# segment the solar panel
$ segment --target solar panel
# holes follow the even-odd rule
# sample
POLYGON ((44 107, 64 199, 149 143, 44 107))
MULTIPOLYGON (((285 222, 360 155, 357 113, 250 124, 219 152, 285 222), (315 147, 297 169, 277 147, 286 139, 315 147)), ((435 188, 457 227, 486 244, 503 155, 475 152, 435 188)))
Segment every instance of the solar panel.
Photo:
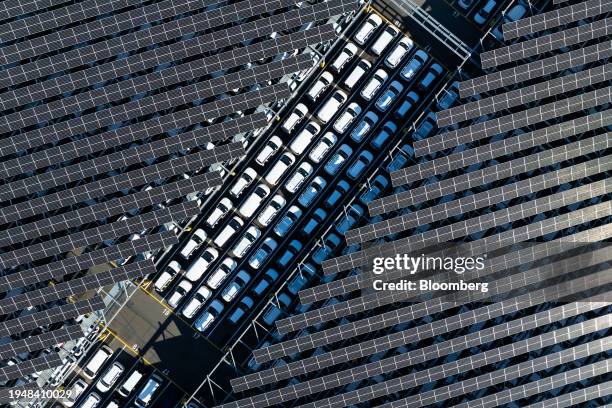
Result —
MULTIPOLYGON (((106 36, 111 35, 159 20, 168 18, 195 10, 204 6, 214 4, 215 0, 206 2, 193 0, 184 1, 174 0, 158 2, 122 12, 84 23, 76 27, 67 28, 29 40, 22 41, 0 48, 0 64, 7 64, 53 51, 106 36)), ((71 12, 69 7, 57 9, 56 13, 61 13, 65 16, 71 12)), ((78 20, 83 21, 83 17, 78 20)))
POLYGON ((460 221, 435 229, 363 250, 324 261, 323 270, 329 270, 329 274, 339 272, 368 264, 372 257, 381 256, 390 251, 394 254, 400 254, 409 253, 415 250, 420 249, 430 244, 445 242, 477 232, 484 231, 488 229, 506 224, 568 205, 596 197, 609 191, 610 186, 605 179, 600 182, 589 184, 519 204, 478 216, 464 221, 460 221))
POLYGON ((437 124, 440 128, 471 119, 530 103, 591 86, 612 79, 612 63, 584 71, 543 82, 482 99, 445 110, 436 113, 437 124))
MULTIPOLYGON (((0 201, 7 200, 50 189, 54 187, 90 177, 104 174, 113 170, 139 164, 145 161, 178 153, 182 150, 186 150, 206 144, 210 137, 206 132, 199 132, 205 135, 198 140, 194 138, 192 132, 175 137, 171 137, 89 160, 82 161, 68 166, 4 184, 4 189, 0 194, 0 201)), ((207 150, 208 154, 201 155, 201 167, 212 164, 219 163, 218 158, 224 156, 224 161, 240 157, 233 150, 229 151, 229 156, 225 155, 223 146, 218 146, 213 149, 207 150)))
MULTIPOLYGON (((612 212, 604 203, 591 207, 583 208, 568 214, 558 216, 484 238, 469 243, 470 253, 481 254, 521 242, 541 237, 547 234, 557 232, 562 229, 569 228, 598 219, 602 217, 609 216, 612 212)), ((278 320, 276 324, 279 333, 289 333, 313 325, 340 318, 352 314, 359 313, 366 310, 404 300, 408 297, 408 292, 399 292, 383 293, 385 294, 376 293, 322 307, 320 309, 278 320)), ((590 229, 564 238, 565 242, 585 242, 608 239, 612 234, 612 228, 604 226, 590 229)))
POLYGON ((8 19, 25 14, 33 13, 40 10, 56 5, 60 5, 69 1, 69 0, 24 0, 17 2, 0 2, 0 20, 8 19))
POLYGON ((82 21, 88 18, 113 12, 120 9, 140 4, 137 0, 109 0, 105 1, 95 0, 87 0, 68 5, 31 16, 15 20, 4 24, 0 26, 0 42, 7 42, 65 25, 82 21))
POLYGON ((392 185, 397 186, 421 180, 429 177, 465 167, 538 146, 543 146, 554 141, 590 131, 606 126, 612 125, 612 110, 608 109, 604 111, 595 113, 539 129, 473 148, 454 153, 395 171, 390 174, 392 185))
MULTIPOLYGON (((300 26, 313 21, 326 19, 332 16, 354 10, 356 4, 351 0, 333 0, 294 10, 281 14, 241 24, 239 31, 233 27, 217 31, 212 34, 195 37, 173 44, 156 48, 136 55, 139 61, 137 65, 140 70, 146 68, 145 61, 150 61, 151 66, 186 58, 190 49, 199 52, 210 51, 268 35, 274 32, 279 32, 300 26)), ((195 26, 190 17, 171 23, 171 29, 164 24, 153 26, 148 30, 138 31, 113 39, 68 51, 59 55, 44 58, 0 71, 0 87, 9 87, 35 78, 112 57, 116 55, 170 40, 183 35, 204 30, 207 25, 206 13, 199 16, 199 23, 195 26)), ((135 58, 123 60, 118 76, 131 72, 124 64, 133 62, 135 58)))
POLYGON ((36 221, 0 231, 0 247, 24 241, 89 223, 123 213, 128 209, 137 209, 172 199, 183 197, 192 192, 199 191, 205 191, 206 189, 220 186, 223 181, 219 172, 212 172, 164 185, 145 191, 141 191, 122 197, 80 208, 76 210, 58 215, 42 218, 36 221))
POLYGON ((517 61, 533 56, 558 49, 582 43, 596 38, 610 36, 612 32, 612 19, 606 18, 588 24, 543 36, 515 44, 489 51, 481 53, 481 64, 484 69, 490 68, 517 61))
MULTIPOLYGON (((168 95, 164 93, 132 102, 145 101, 138 104, 128 103, 98 112, 93 113, 13 136, 0 139, 0 155, 16 153, 20 151, 41 146, 48 143, 53 143, 81 133, 87 133, 104 126, 116 124, 126 120, 134 119, 133 108, 140 113, 148 112, 153 114, 158 108, 167 109, 171 106, 169 99, 165 99, 168 95), (157 108, 153 109, 151 105, 140 112, 143 102, 153 103, 155 98, 158 102, 157 108)), ((171 129, 176 129, 178 124, 182 122, 186 126, 208 119, 212 119, 233 113, 240 110, 246 110, 257 106, 286 98, 290 93, 286 83, 280 83, 271 86, 215 101, 178 112, 167 118, 180 118, 181 122, 173 122, 171 129)), ((186 103, 193 102, 193 95, 189 98, 178 98, 186 103)), ((147 123, 137 124, 136 129, 143 129, 147 123)))
POLYGON ((47 348, 51 345, 61 344, 78 338, 83 337, 83 333, 79 325, 73 324, 54 330, 50 331, 34 336, 18 340, 16 340, 0 345, 0 359, 7 359, 22 353, 30 352, 40 350, 47 348))
MULTIPOLYGON (((174 66, 132 79, 128 79, 121 82, 120 90, 129 86, 141 87, 152 81, 158 83, 160 74, 166 80, 175 76, 183 80, 184 75, 199 77, 215 72, 246 64, 251 61, 266 58, 296 49, 304 48, 310 45, 330 40, 336 36, 331 23, 304 31, 297 32, 243 47, 236 48, 210 56, 203 57, 195 61, 174 66)), ((0 95, 0 105, 5 109, 19 106, 95 84, 103 80, 113 80, 124 62, 121 60, 99 65, 43 81, 14 90, 8 90, 0 95)), ((136 69, 143 64, 135 61, 136 69)), ((191 53, 195 54, 197 50, 187 50, 191 53)), ((120 85, 115 83, 114 88, 120 85)))
POLYGON ((133 279, 155 273, 156 269, 152 259, 145 259, 140 261, 131 263, 115 268, 63 282, 47 287, 26 292, 0 300, 0 313, 6 314, 62 299, 77 295, 83 294, 90 290, 112 285, 120 281, 124 281, 133 279))
MULTIPOLYGON (((0 124, 6 131, 19 129, 42 122, 47 122, 67 115, 71 109, 81 111, 118 100, 133 97, 138 94, 193 79, 195 74, 193 71, 181 72, 168 72, 164 70, 155 72, 142 77, 137 77, 67 97, 62 99, 4 115, 0 119, 0 124)), ((301 55, 239 71, 208 80, 184 86, 174 90, 168 91, 162 101, 155 97, 143 98, 144 103, 132 106, 143 106, 148 105, 149 101, 156 101, 156 109, 167 109, 166 105, 159 105, 167 102, 179 106, 194 100, 209 98, 237 88, 243 88, 306 69, 312 66, 312 57, 308 54, 301 55)), ((143 115, 152 112, 136 108, 135 112, 143 115)), ((128 111, 132 108, 125 107, 128 111)), ((197 61, 200 66, 202 62, 197 61)))
MULTIPOLYGON (((548 345, 556 344, 559 337, 568 340, 576 337, 589 326, 587 322, 579 322, 580 329, 573 332, 567 327, 519 341, 477 354, 389 380, 313 402, 301 405, 300 408, 332 408, 343 407, 370 400, 451 376, 536 350, 548 345)), ((255 397, 246 398, 217 406, 221 408, 266 407, 341 385, 355 382, 382 373, 388 373, 397 369, 448 354, 452 350, 442 348, 445 342, 394 357, 394 363, 383 361, 371 363, 367 367, 357 367, 265 393, 255 397)), ((442 400, 449 398, 448 394, 453 390, 455 394, 460 395, 483 388, 489 383, 494 384, 513 378, 524 372, 530 373, 543 364, 548 367, 605 351, 612 344, 612 340, 600 339, 552 354, 537 358, 486 374, 479 376, 479 381, 469 386, 462 384, 463 388, 457 388, 455 383, 451 386, 438 388, 429 392, 424 392, 406 399, 407 403, 418 401, 429 401, 423 395, 431 393, 442 400), (446 398, 438 391, 447 387, 446 398), (509 375, 499 375, 502 371, 509 375), (571 351, 577 354, 572 356, 571 351)), ((475 345, 485 341, 475 333, 475 345)), ((464 344, 457 344, 460 349, 465 348, 464 344)), ((608 319, 608 324, 612 326, 612 319, 608 319)), ((453 339, 451 345, 459 339, 453 339)), ((520 325, 517 330, 522 331, 520 325)))
MULTIPOLYGON (((458 373, 476 369, 517 355, 540 349, 540 340, 548 338, 546 333, 465 358, 409 374, 322 400, 302 405, 298 408, 333 408, 344 407, 351 403, 357 403, 367 401, 404 390, 416 387, 421 384, 427 384, 458 373)), ((380 408, 402 407, 413 408, 436 403, 447 399, 477 391, 507 381, 603 352, 611 343, 605 339, 599 339, 563 350, 558 352, 531 359, 521 363, 512 365, 450 385, 440 387, 388 403, 379 405, 380 408)))
MULTIPOLYGON (((80 134, 90 132, 105 126, 115 125, 135 118, 136 112, 140 115, 145 115, 190 103, 197 98, 197 94, 183 94, 181 89, 132 101, 128 103, 74 118, 67 121, 61 122, 3 139, 4 152, 14 153, 22 149, 34 147, 80 134)), ((204 119, 211 119, 230 114, 240 110, 244 110, 281 99, 283 95, 288 93, 288 87, 286 83, 280 83, 271 86, 207 103, 194 109, 201 113, 204 119)))
MULTIPOLYGON (((66 161, 73 160, 79 157, 125 144, 134 142, 170 130, 175 126, 184 124, 189 116, 171 114, 160 118, 153 119, 106 132, 30 154, 3 161, 0 164, 0 176, 9 177, 66 161)), ((178 135, 176 138, 191 143, 196 142, 203 145, 209 142, 229 139, 236 134, 264 126, 267 122, 264 112, 259 112, 254 114, 201 128, 178 135)), ((123 154, 130 155, 132 150, 126 150, 123 154)), ((196 108, 200 117, 204 114, 196 108)), ((194 120, 198 120, 197 115, 194 120)))
MULTIPOLYGON (((356 276, 351 276, 343 279, 300 291, 300 299, 303 304, 307 304, 348 293, 355 290, 372 288, 374 281, 381 278, 370 273, 363 273, 356 276)), ((408 275, 407 271, 399 270, 388 270, 384 277, 388 282, 408 275)), ((510 263, 504 257, 500 260, 496 258, 494 264, 490 267, 496 270, 502 267, 508 268, 510 263)), ((419 300, 418 296, 413 296, 414 300, 419 300)), ((521 264, 511 264, 517 266, 521 264)), ((448 255, 444 253, 439 255, 448 255)), ((476 276, 482 277, 487 275, 476 276)), ((517 256, 521 255, 518 252, 517 256)))
POLYGON ((604 383, 594 385, 564 394, 557 396, 558 397, 548 399, 528 405, 526 408, 564 408, 587 402, 591 400, 608 396, 612 393, 612 380, 604 383))
POLYGON ((469 143, 545 121, 605 104, 612 98, 612 87, 609 86, 575 96, 535 107, 482 122, 444 133, 422 140, 414 141, 414 148, 415 156, 422 156, 460 145, 469 143))
MULTIPOLYGON (((369 333, 447 310, 457 305, 456 296, 450 295, 432 299, 419 303, 352 322, 340 325, 309 335, 253 351, 257 362, 265 362, 277 357, 305 351, 331 343, 348 340, 356 336, 362 336, 369 333)), ((523 295, 515 298, 518 303, 531 298, 543 300, 546 295, 550 298, 560 298, 568 294, 577 293, 583 288, 595 287, 598 283, 581 278, 570 283, 565 282, 523 295), (581 286, 580 282, 587 284, 581 286)), ((521 280, 530 277, 530 283, 537 282, 538 276, 554 277, 555 269, 559 263, 544 268, 540 268, 545 275, 540 275, 540 271, 519 274, 504 280, 500 293, 508 292, 524 286, 521 280)), ((575 263, 564 263, 563 273, 575 272, 575 263)), ((371 295, 367 295, 348 302, 346 306, 355 306, 355 301, 374 297, 371 295)), ((405 292, 400 292, 403 296, 397 300, 406 301, 415 297, 405 292)), ((365 310, 370 310, 378 305, 370 305, 370 307, 355 309, 351 314, 359 313, 365 310)), ((514 262, 509 264, 511 268, 521 264, 514 262)), ((389 293, 381 294, 381 299, 389 297, 389 293)), ((505 267, 503 265, 496 270, 503 271, 505 267)), ((534 256, 533 260, 543 258, 534 256)), ((382 301, 381 305, 390 304, 382 301)), ((328 313, 321 308, 321 313, 328 313)), ((318 321, 307 325, 318 324, 318 321)), ((293 367, 300 364, 295 364, 288 367, 293 367)), ((600 276, 605 277, 605 272, 600 276)), ((524 252, 520 255, 525 256, 524 252)), ((348 315, 345 311, 344 315, 348 315)))
POLYGON ((96 293, 92 298, 71 303, 28 315, 23 316, 0 322, 0 335, 3 337, 18 334, 35 328, 53 323, 65 321, 72 318, 95 311, 104 309, 105 305, 100 296, 96 293))
POLYGON ((470 96, 526 81, 578 66, 605 59, 612 56, 612 41, 605 41, 600 43, 586 47, 582 47, 578 49, 565 53, 555 55, 550 57, 496 72, 464 81, 459 83, 459 91, 461 98, 466 98, 470 96))
MULTIPOLYGON (((555 286, 563 287, 564 291, 556 292, 551 288, 543 289, 455 315, 431 323, 423 324, 405 330, 359 342, 348 346, 248 375, 231 381, 234 391, 237 392, 305 374, 367 356, 387 351, 407 344, 411 344, 488 320, 493 320, 501 316, 534 306, 547 301, 558 299, 554 294, 562 293, 567 294, 576 287, 564 282, 555 286)), ((456 302, 444 300, 450 296, 445 296, 437 302, 432 300, 417 305, 402 308, 395 311, 396 317, 389 313, 379 314, 373 328, 370 324, 359 327, 356 323, 365 323, 368 319, 350 324, 339 325, 335 335, 324 330, 325 336, 302 336, 295 339, 272 345, 260 350, 256 350, 255 358, 260 363, 317 347, 322 344, 322 338, 328 344, 344 341, 358 333, 362 336, 367 332, 373 332, 392 325, 440 312, 456 306, 456 302)), ((601 303, 586 300, 575 304, 567 312, 567 317, 602 307, 601 303)), ((481 338, 486 338, 488 328, 480 332, 481 338)), ((498 290, 498 285, 494 285, 495 295, 504 292, 498 290)), ((554 276, 554 271, 549 268, 548 274, 554 276)), ((534 322, 539 320, 537 316, 531 316, 534 322)), ((541 313, 554 312, 554 310, 541 313)))
POLYGON ((503 24, 502 28, 504 40, 508 41, 515 38, 561 26, 592 17, 612 11, 612 4, 607 0, 589 0, 534 16, 503 24))
POLYGON ((208 157, 207 163, 218 163, 240 157, 245 153, 241 142, 220 146, 214 149, 198 152, 172 160, 153 165, 71 188, 71 189, 47 195, 14 205, 0 208, 0 223, 6 223, 57 209, 83 201, 89 200, 119 191, 142 185, 179 174, 197 170, 202 166, 202 160, 208 157))
POLYGON ((612 169, 612 156, 600 158, 573 166, 563 168, 559 170, 512 183, 433 206, 350 230, 345 233, 347 245, 351 245, 368 241, 388 235, 394 234, 466 213, 472 211, 489 207, 493 207, 497 204, 525 195, 529 195, 540 191, 607 171, 612 169))
POLYGON ((501 391, 481 398, 454 406, 460 408, 472 408, 479 407, 483 408, 494 407, 504 404, 509 404, 514 401, 529 397, 571 384, 578 381, 584 381, 590 378, 610 372, 612 369, 612 359, 607 359, 550 376, 542 379, 501 391))
POLYGON ((59 366, 62 362, 58 352, 52 352, 49 354, 21 362, 16 364, 3 367, 0 367, 0 381, 6 381, 21 378, 33 373, 39 372, 50 368, 59 366))
POLYGON ((120 237, 138 233, 166 223, 190 218, 200 212, 196 202, 191 201, 186 203, 181 203, 168 207, 142 214, 122 220, 77 232, 47 241, 28 245, 20 249, 0 254, 0 268, 9 268, 47 257, 59 254, 108 240, 113 240, 120 237))
POLYGON ((584 139, 548 150, 545 150, 475 171, 466 173, 434 183, 415 188, 380 199, 373 200, 367 205, 371 215, 381 214, 440 197, 500 180, 578 157, 584 154, 589 154, 607 148, 610 142, 610 133, 606 133, 588 139, 584 139))
MULTIPOLYGON (((399 407, 414 408, 446 400, 455 396, 462 395, 543 370, 558 366, 599 353, 612 346, 611 338, 604 338, 563 350, 556 353, 549 354, 469 379, 403 399, 394 401, 393 405, 389 403, 378 406, 382 408, 399 407)), ((550 338, 551 332, 546 334, 534 337, 482 353, 477 356, 456 361, 466 364, 463 369, 475 369, 483 365, 541 348, 541 345, 533 343, 546 339, 548 344, 556 344, 554 338, 550 338), (476 357, 483 358, 483 361, 475 361, 476 357)), ((456 372, 457 368, 448 370, 449 365, 455 363, 448 363, 437 368, 440 372, 435 373, 434 368, 427 370, 422 380, 417 380, 413 374, 402 378, 400 385, 392 388, 388 392, 405 389, 413 384, 420 384, 424 381, 430 382, 449 372, 456 372)), ((364 393, 365 389, 361 389, 359 400, 368 400, 378 395, 380 391, 374 393, 369 397, 364 393)), ((383 383, 374 386, 377 391, 383 383)), ((323 405, 313 405, 312 407, 319 407, 323 405)), ((334 407, 341 406, 334 403, 334 407)))
POLYGON ((2 292, 24 287, 47 280, 54 279, 58 280, 64 276, 82 271, 97 265, 102 265, 111 261, 126 259, 137 254, 161 249, 176 243, 177 239, 175 233, 170 230, 155 234, 148 234, 136 240, 132 240, 108 247, 65 258, 60 260, 9 274, 0 277, 0 288, 2 292))

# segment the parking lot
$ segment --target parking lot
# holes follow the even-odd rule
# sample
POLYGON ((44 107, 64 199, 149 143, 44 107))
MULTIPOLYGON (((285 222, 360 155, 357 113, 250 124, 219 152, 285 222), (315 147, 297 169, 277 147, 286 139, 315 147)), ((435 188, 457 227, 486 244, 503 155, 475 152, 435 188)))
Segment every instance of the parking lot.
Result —
MULTIPOLYGON (((255 143, 251 154, 236 169, 222 189, 214 193, 213 204, 207 207, 162 264, 160 270, 170 272, 171 279, 161 288, 159 284, 162 273, 150 278, 115 318, 104 335, 104 343, 116 350, 116 356, 166 379, 152 406, 168 406, 169 401, 179 402, 198 389, 196 397, 204 406, 228 390, 229 377, 256 368, 248 353, 270 339, 253 333, 272 331, 274 322, 299 307, 296 294, 300 289, 335 276, 321 276, 319 265, 325 258, 357 250, 345 247, 343 235, 346 230, 372 221, 367 218, 366 203, 391 191, 387 173, 407 165, 412 158, 411 138, 424 138, 436 131, 428 108, 441 98, 444 104, 453 102, 456 94, 441 89, 452 82, 456 67, 440 53, 432 53, 428 36, 419 29, 398 31, 378 56, 372 50, 373 45, 391 25, 383 19, 362 46, 353 39, 356 31, 377 13, 364 13, 345 35, 350 39, 352 56, 338 69, 333 64, 345 53, 346 41, 338 42, 315 73, 305 81, 299 98, 294 98, 276 120, 274 126, 255 143), (241 365, 209 379, 207 374, 222 360, 230 348, 236 351, 234 363, 241 365), (403 40, 406 34, 413 43, 394 68, 385 61, 403 40), (336 95, 347 95, 326 121, 321 120, 323 106, 336 95), (256 161, 274 135, 280 142, 264 163, 256 161), (370 66, 352 88, 347 87, 346 82, 359 66, 370 66), (305 94, 314 87, 321 88, 320 78, 333 78, 314 99, 305 94), (291 158, 289 166, 276 166, 279 172, 270 173, 283 156, 291 158), (329 133, 333 134, 331 146, 324 149, 320 143, 329 133), (299 168, 307 175, 299 183, 295 175, 299 168), (287 126, 287 119, 299 118, 293 126, 287 126), (252 180, 240 180, 243 174, 253 174, 252 180), (384 78, 377 87, 372 81, 375 77, 384 78), (405 112, 401 118, 396 113, 401 106, 405 112), (217 209, 217 203, 225 203, 227 209, 217 209), (314 135, 307 137, 307 129, 315 129, 314 135), (366 87, 371 91, 365 98, 362 92, 366 87), (254 200, 256 189, 263 198, 254 200), (341 131, 338 121, 340 117, 345 129, 341 131), (244 239, 249 231, 255 239, 244 239), (210 386, 211 381, 218 385, 219 391, 210 386), (240 336, 240 348, 234 348, 240 336), (347 115, 349 107, 356 113, 347 115), (198 271, 192 266, 199 262, 198 271), (173 269, 166 269, 172 261, 173 269)), ((475 11, 475 3, 462 18, 469 18, 475 11)), ((104 401, 118 398, 112 389, 104 401)), ((76 377, 72 377, 66 384, 73 384, 76 377)))

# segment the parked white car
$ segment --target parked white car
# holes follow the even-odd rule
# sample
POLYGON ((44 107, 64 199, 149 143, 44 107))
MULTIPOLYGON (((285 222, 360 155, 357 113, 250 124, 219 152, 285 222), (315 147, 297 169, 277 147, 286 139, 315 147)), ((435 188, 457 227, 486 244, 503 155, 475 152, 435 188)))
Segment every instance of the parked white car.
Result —
POLYGON ((313 170, 312 165, 307 162, 302 162, 298 168, 285 185, 286 190, 291 193, 295 193, 301 186, 308 177, 312 174, 313 170))
POLYGON ((336 121, 333 126, 334 130, 341 134, 343 134, 347 129, 359 115, 362 111, 360 106, 357 103, 353 102, 347 108, 340 116, 336 121))
POLYGON ((230 199, 224 196, 215 207, 213 211, 209 216, 206 221, 206 222, 210 227, 214 227, 219 221, 227 215, 233 206, 233 205, 230 199))
POLYGON ((257 240, 261 236, 261 232, 256 226, 250 226, 247 230, 237 243, 232 250, 232 253, 238 258, 242 258, 248 250, 257 240))
POLYGON ((308 109, 305 104, 299 103, 293 111, 285 121, 281 127, 285 132, 289 133, 305 118, 308 113, 308 109))
POLYGON ((399 34, 399 30, 389 24, 384 30, 374 43, 371 48, 374 55, 378 56, 382 55, 384 51, 395 38, 399 34))
POLYGON ((309 154, 309 158, 315 163, 319 163, 336 143, 338 139, 336 135, 332 132, 326 132, 320 140, 315 146, 309 154))
POLYGON ((414 42, 409 37, 405 36, 398 43, 389 54, 385 60, 385 65, 394 70, 402 61, 414 46, 414 42))
POLYGON ((370 101, 376 94, 388 78, 387 72, 382 69, 378 69, 374 74, 368 83, 365 85, 360 94, 365 100, 370 101))
POLYGON ((194 282, 198 281, 203 275, 211 264, 216 260, 219 254, 215 248, 207 248, 201 256, 188 268, 186 272, 185 277, 191 281, 194 282))
POLYGON ((348 97, 346 93, 338 89, 323 105, 319 110, 316 115, 319 120, 324 124, 330 121, 331 119, 339 110, 346 101, 348 97))
POLYGON ((195 315, 210 297, 212 293, 210 289, 205 286, 201 286, 183 308, 182 311, 182 315, 187 318, 190 319, 195 316, 195 315))
POLYGON ((297 155, 302 154, 310 144, 314 138, 318 135, 321 130, 320 126, 314 122, 309 122, 293 141, 289 146, 290 150, 297 155))
POLYGON ((225 279, 237 266, 237 262, 231 258, 227 257, 229 258, 224 259, 220 266, 216 269, 214 273, 207 279, 206 284, 212 289, 217 289, 225 279))
POLYGON ((285 198, 279 194, 277 194, 272 198, 270 202, 266 207, 260 214, 256 220, 264 227, 269 225, 276 216, 281 209, 285 206, 286 202, 285 198))
POLYGON ((256 158, 256 162, 262 166, 282 147, 282 143, 281 139, 277 136, 273 135, 259 153, 256 158))
POLYGON ((371 14, 363 25, 359 29, 355 35, 354 38, 357 43, 361 45, 364 45, 377 28, 382 24, 382 18, 375 14, 371 14))
POLYGON ((332 69, 339 73, 348 62, 356 55, 358 51, 357 47, 353 44, 349 42, 340 53, 331 65, 332 69))
POLYGON ((255 180, 257 176, 257 172, 253 168, 249 167, 240 175, 238 179, 235 183, 229 193, 235 197, 239 197, 246 187, 247 187, 255 180))
POLYGON ((187 259, 190 258, 193 253, 204 243, 207 237, 206 232, 202 229, 197 229, 190 238, 186 245, 181 249, 180 254, 183 258, 187 259))
POLYGON ((324 71, 319 78, 306 94, 311 100, 315 101, 320 95, 324 93, 327 88, 333 83, 334 79, 333 75, 327 71, 324 71))

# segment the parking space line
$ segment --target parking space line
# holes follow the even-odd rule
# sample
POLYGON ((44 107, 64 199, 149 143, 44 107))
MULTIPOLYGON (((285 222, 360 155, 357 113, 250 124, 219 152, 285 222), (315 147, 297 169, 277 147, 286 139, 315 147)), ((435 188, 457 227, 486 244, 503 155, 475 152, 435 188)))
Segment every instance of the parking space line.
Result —
POLYGON ((158 369, 139 352, 138 350, 134 349, 134 345, 130 345, 122 338, 111 329, 107 326, 102 323, 98 323, 105 332, 106 332, 114 339, 118 341, 134 354, 135 356, 143 362, 143 364, 153 369, 154 373, 158 374, 164 377, 168 382, 172 384, 178 389, 186 395, 191 395, 186 390, 175 382, 163 372, 158 369))
MULTIPOLYGON (((200 332, 195 329, 192 324, 183 318, 167 305, 154 294, 146 289, 141 284, 136 286, 146 295, 162 306, 167 310, 169 315, 173 315, 184 323, 189 326, 192 331, 207 342, 216 350, 223 353, 223 350, 214 343, 200 332)), ((144 281, 148 284, 146 285, 150 284, 150 281, 144 281)))

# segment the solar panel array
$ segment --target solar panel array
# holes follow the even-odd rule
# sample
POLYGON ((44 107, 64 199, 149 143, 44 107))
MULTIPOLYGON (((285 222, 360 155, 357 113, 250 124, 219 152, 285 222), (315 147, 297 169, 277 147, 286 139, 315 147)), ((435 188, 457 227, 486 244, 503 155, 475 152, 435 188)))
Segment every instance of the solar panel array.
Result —
POLYGON ((345 233, 346 242, 334 249, 320 267, 328 280, 299 291, 299 305, 271 302, 283 311, 271 334, 262 339, 247 366, 258 366, 231 380, 234 395, 219 403, 220 408, 298 407, 302 408, 451 406, 465 408, 508 406, 550 407, 612 405, 612 383, 609 378, 612 316, 612 248, 607 242, 612 236, 611 133, 612 119, 609 69, 612 45, 609 39, 609 1, 591 0, 556 9, 553 1, 543 8, 544 13, 502 26, 507 39, 529 38, 481 55, 483 68, 499 67, 497 71, 459 83, 461 98, 484 94, 437 114, 438 130, 424 139, 409 128, 405 137, 415 149, 404 168, 382 175, 390 179, 389 195, 368 202, 371 224, 358 225, 345 233), (374 257, 429 256, 487 257, 484 270, 466 272, 460 277, 467 282, 489 282, 489 291, 459 295, 442 291, 372 290, 376 279, 398 284, 404 279, 445 279, 447 274, 438 270, 416 272, 390 267, 381 275, 372 273, 374 257))
POLYGON ((269 121, 264 109, 277 109, 292 95, 287 80, 315 65, 313 49, 336 38, 332 18, 354 11, 357 5, 353 0, 314 1, 302 4, 292 0, 187 1, 84 0, 66 1, 28 0, 0 3, 0 293, 1 379, 4 393, 11 385, 30 386, 36 377, 30 374, 61 364, 63 350, 49 352, 50 347, 83 336, 75 318, 105 308, 105 302, 97 292, 98 288, 109 288, 122 281, 134 281, 155 272, 155 255, 178 242, 176 232, 198 213, 208 194, 224 182, 225 171, 210 169, 233 164, 245 155, 244 138, 254 138, 269 121))

